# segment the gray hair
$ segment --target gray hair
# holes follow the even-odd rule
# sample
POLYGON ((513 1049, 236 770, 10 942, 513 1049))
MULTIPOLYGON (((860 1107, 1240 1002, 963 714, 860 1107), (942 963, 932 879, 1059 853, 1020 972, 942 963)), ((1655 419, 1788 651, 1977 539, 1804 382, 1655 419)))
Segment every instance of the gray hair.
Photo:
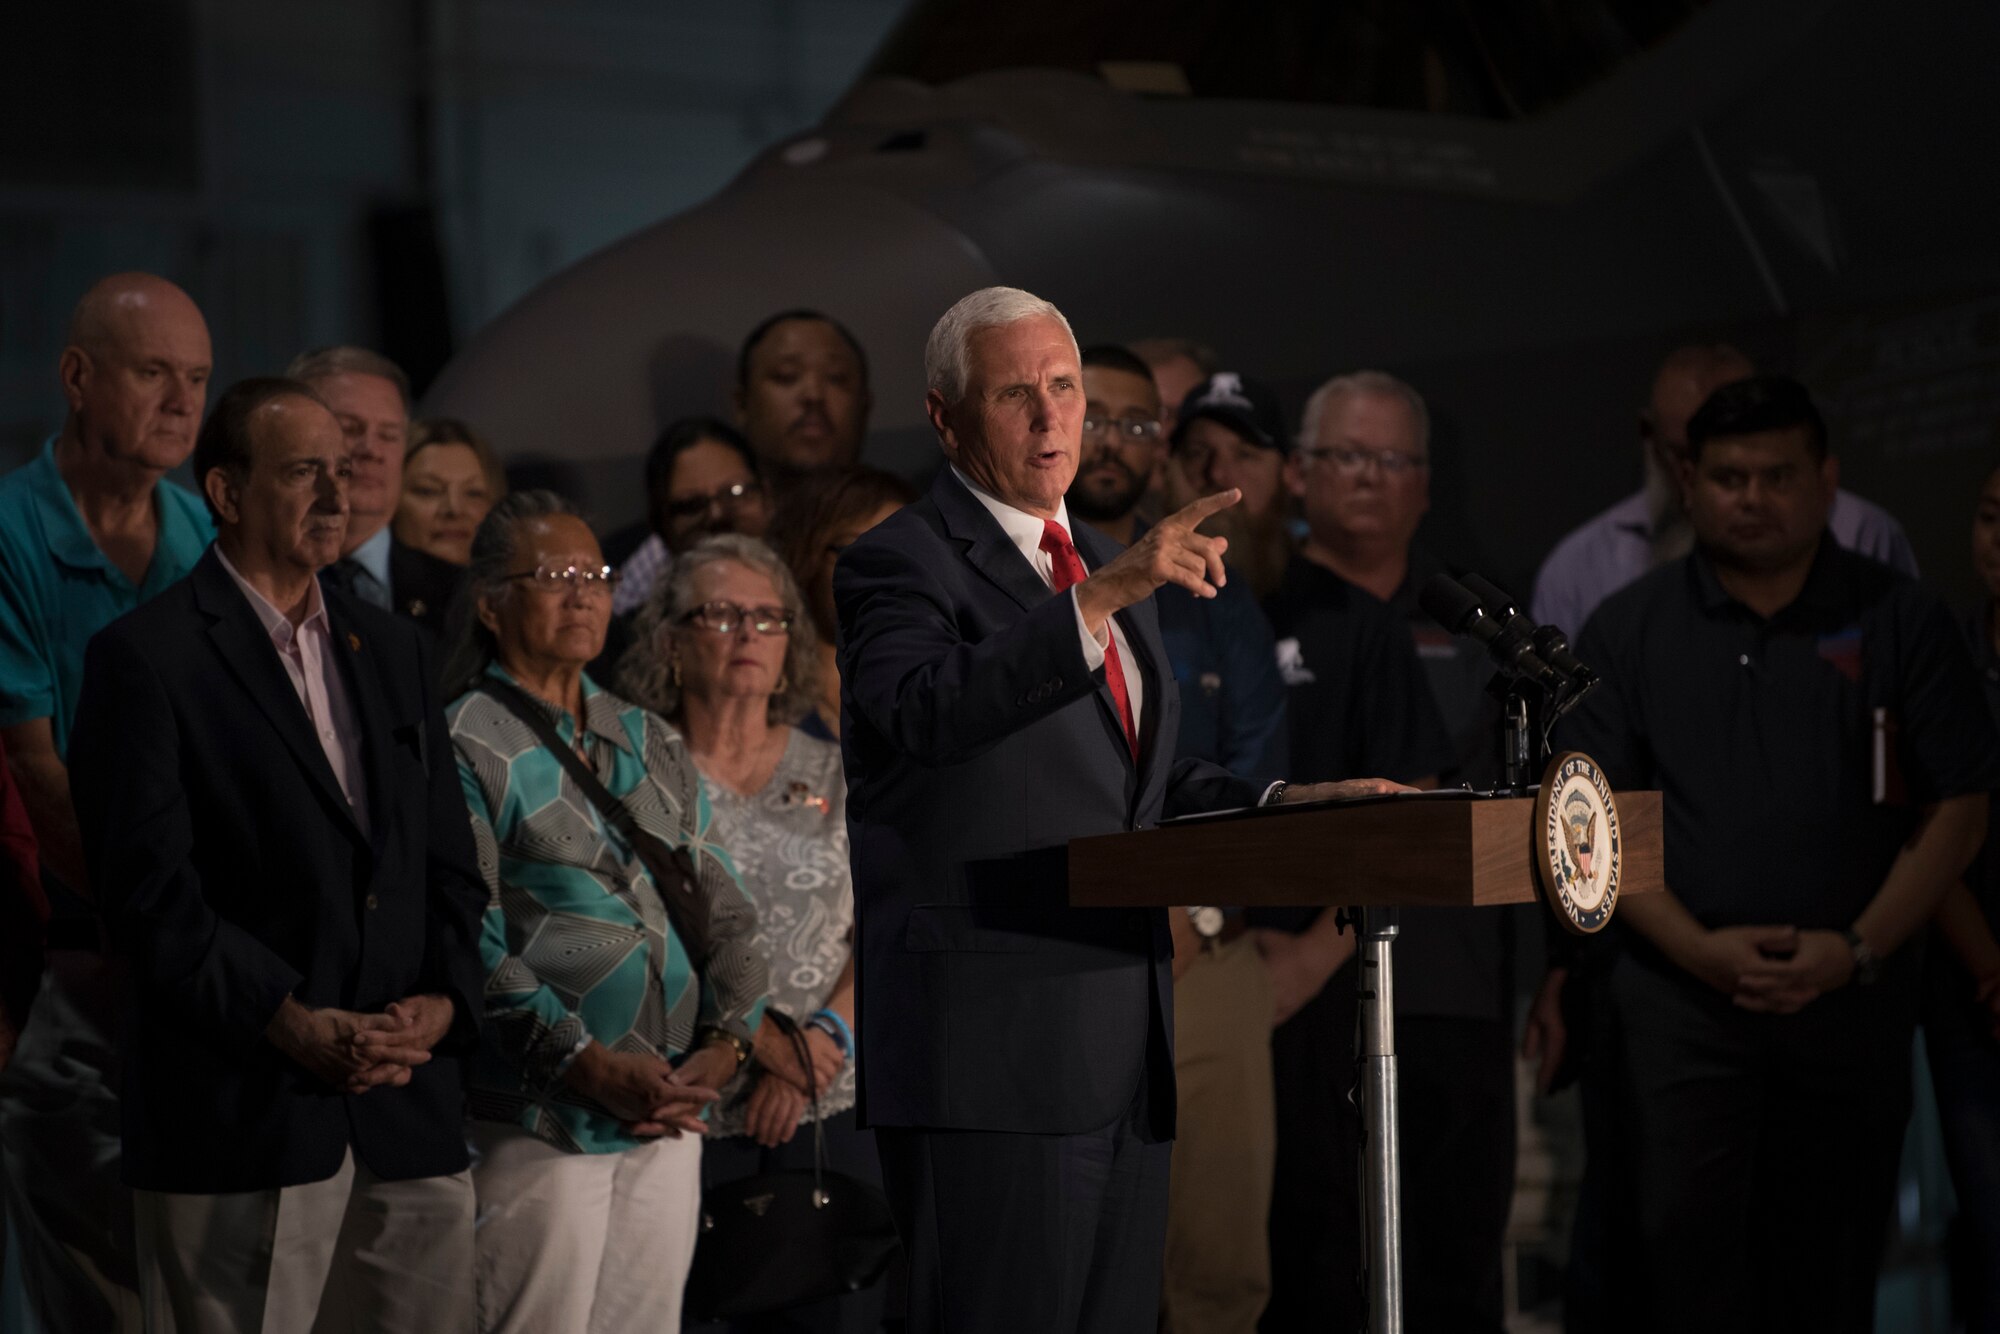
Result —
POLYGON ((476 687, 499 654, 495 636, 478 617, 478 601, 482 596, 495 595, 508 588, 507 574, 520 548, 520 530, 524 521, 561 515, 583 518, 571 501, 549 490, 528 490, 508 494, 489 511, 474 535, 464 588, 448 611, 445 637, 444 698, 451 699, 476 687))
POLYGON ((1317 388, 1307 401, 1303 413, 1298 443, 1303 448, 1310 448, 1318 442, 1319 429, 1328 407, 1335 402, 1360 394, 1369 394, 1398 399, 1408 407, 1414 420, 1419 450, 1428 457, 1430 436, 1430 418, 1425 400, 1413 387, 1393 375, 1377 370, 1361 370, 1332 377, 1317 388))
POLYGON ((817 702, 820 666, 817 637, 796 581, 785 563, 763 541, 740 534, 725 533, 707 537, 674 558, 670 573, 649 596, 635 622, 635 641, 618 662, 618 690, 623 696, 667 718, 679 719, 684 705, 684 690, 675 673, 669 641, 673 635, 689 633, 682 620, 694 608, 697 577, 703 569, 725 563, 736 563, 769 577, 791 622, 780 685, 770 698, 767 717, 772 725, 790 725, 806 715, 817 702))
POLYGON ((407 415, 411 408, 412 392, 408 376, 394 361, 369 349, 353 345, 337 345, 313 349, 299 354, 286 369, 285 377, 311 384, 341 374, 372 375, 389 381, 397 387, 407 415))
POLYGON ((995 286, 979 289, 957 301, 935 324, 925 344, 924 363, 927 389, 938 394, 946 404, 957 404, 963 397, 970 374, 967 347, 971 335, 979 330, 1009 325, 1037 317, 1049 317, 1061 324, 1074 349, 1077 341, 1067 319, 1054 304, 1018 288, 995 286))

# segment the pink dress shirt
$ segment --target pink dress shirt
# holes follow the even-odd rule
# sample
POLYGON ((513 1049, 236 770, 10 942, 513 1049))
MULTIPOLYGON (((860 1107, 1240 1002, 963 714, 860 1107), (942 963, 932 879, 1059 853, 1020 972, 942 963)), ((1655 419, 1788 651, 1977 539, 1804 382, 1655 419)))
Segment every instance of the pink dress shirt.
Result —
POLYGON ((333 638, 317 578, 310 582, 304 617, 295 628, 287 614, 272 604, 240 574, 217 543, 216 552, 223 567, 241 589, 265 629, 289 677, 338 784, 363 832, 368 832, 367 797, 356 713, 334 658, 333 638))

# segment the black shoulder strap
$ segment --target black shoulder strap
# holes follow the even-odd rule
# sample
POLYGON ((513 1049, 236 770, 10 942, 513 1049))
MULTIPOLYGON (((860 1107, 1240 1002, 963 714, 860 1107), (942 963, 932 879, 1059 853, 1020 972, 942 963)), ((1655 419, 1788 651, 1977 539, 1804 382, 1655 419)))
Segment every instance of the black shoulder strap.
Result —
POLYGON ((705 908, 692 859, 685 848, 672 848, 639 826, 623 803, 610 793, 574 748, 564 743, 539 702, 514 683, 489 676, 478 685, 530 729, 604 818, 632 848, 651 875, 654 885, 697 974, 704 970, 709 950, 705 908))

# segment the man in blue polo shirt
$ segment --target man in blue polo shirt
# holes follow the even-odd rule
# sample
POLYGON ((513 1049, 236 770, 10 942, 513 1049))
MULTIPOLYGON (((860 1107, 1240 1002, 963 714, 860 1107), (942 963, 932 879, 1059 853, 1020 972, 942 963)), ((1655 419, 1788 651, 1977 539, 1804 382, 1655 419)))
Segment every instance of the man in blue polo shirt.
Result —
POLYGON ((212 358, 208 333, 198 306, 177 286, 153 275, 123 272, 96 283, 76 307, 58 368, 68 408, 64 425, 36 459, 0 478, 0 738, 37 836, 53 911, 44 980, 12 1058, 0 1074, 0 1158, 9 1222, 16 1231, 30 1309, 49 1333, 140 1329, 129 1196, 119 1181, 115 995, 93 920, 65 760, 87 642, 98 630, 186 575, 214 536, 199 498, 164 478, 190 454, 202 417, 212 358))

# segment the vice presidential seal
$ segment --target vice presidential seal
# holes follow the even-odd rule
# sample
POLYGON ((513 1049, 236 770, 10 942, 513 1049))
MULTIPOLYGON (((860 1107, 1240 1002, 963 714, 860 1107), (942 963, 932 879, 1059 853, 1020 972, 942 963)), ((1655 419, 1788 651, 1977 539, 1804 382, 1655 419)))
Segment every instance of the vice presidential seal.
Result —
POLYGON ((1545 772, 1536 800, 1536 867, 1544 896, 1560 921, 1574 933, 1587 934, 1601 930, 1614 913, 1622 865, 1622 842, 1615 799, 1608 781, 1591 758, 1579 752, 1565 752, 1553 758, 1545 772))

